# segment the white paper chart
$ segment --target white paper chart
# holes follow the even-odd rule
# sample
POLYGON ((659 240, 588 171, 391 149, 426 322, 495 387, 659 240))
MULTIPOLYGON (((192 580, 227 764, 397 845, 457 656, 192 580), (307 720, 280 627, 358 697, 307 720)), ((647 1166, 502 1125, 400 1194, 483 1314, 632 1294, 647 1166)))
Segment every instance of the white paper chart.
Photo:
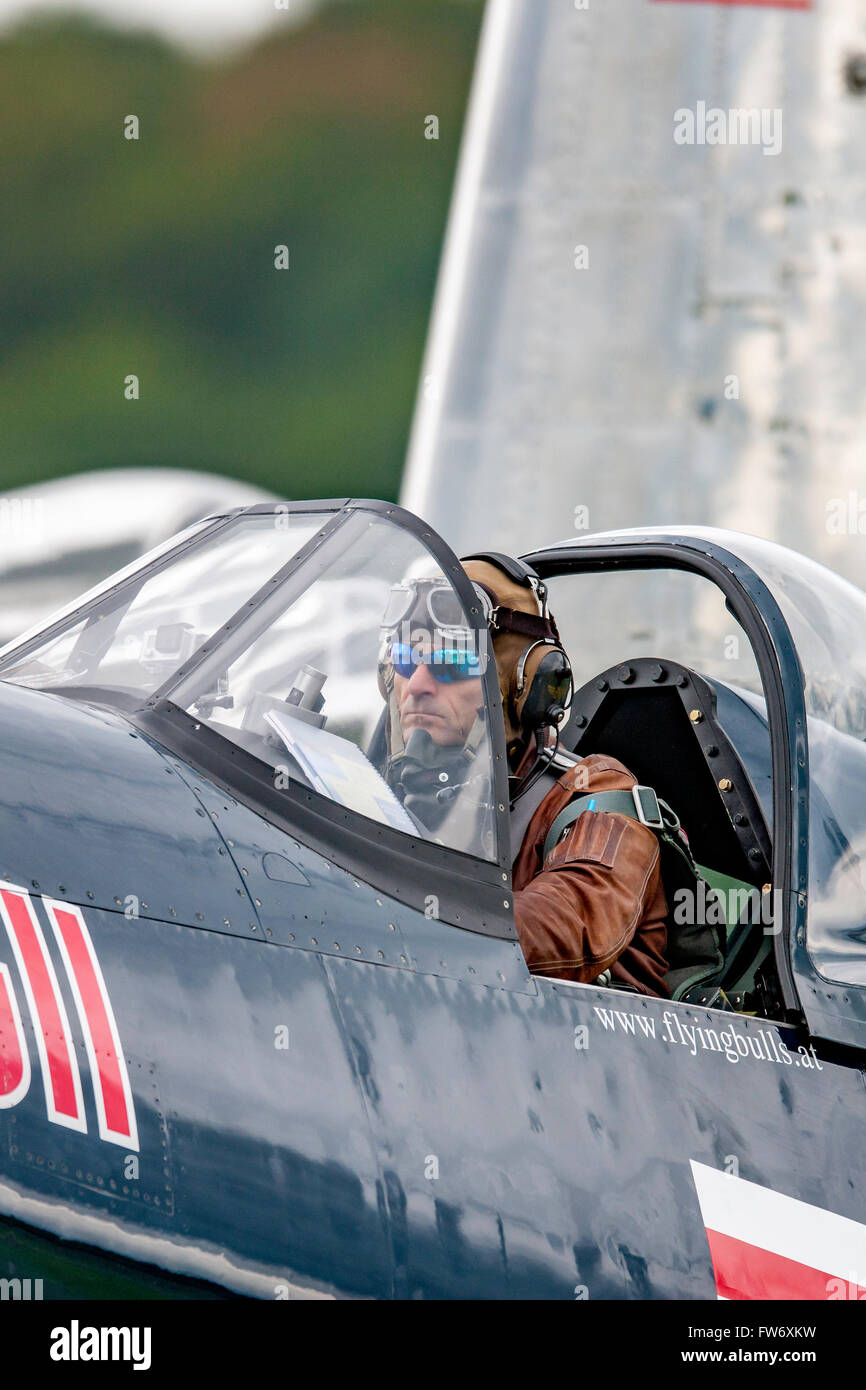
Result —
POLYGON ((405 832, 418 835, 418 827, 383 778, 355 744, 328 731, 282 713, 278 710, 271 710, 264 717, 276 732, 309 779, 314 789, 354 811, 405 832))

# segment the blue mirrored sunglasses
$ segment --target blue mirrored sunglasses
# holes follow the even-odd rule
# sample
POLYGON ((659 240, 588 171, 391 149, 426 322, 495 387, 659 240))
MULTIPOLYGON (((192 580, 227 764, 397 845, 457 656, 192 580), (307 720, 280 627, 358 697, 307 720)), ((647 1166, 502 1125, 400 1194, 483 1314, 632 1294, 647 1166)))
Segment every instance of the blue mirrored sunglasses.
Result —
POLYGON ((463 648, 437 648, 430 652, 424 652, 409 644, 397 642, 390 646, 390 659, 395 671, 402 677, 410 679, 419 664, 428 665, 435 680, 445 683, 480 677, 482 668, 478 655, 463 648))

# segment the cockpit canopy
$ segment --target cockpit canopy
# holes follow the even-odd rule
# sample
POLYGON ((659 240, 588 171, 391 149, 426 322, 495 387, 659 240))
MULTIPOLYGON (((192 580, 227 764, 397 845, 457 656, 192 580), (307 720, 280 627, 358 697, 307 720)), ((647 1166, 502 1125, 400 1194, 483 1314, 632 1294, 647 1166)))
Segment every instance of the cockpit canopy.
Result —
POLYGON ((130 711, 166 699, 269 766, 276 787, 305 786, 375 821, 485 859, 497 858, 493 796, 493 758, 483 687, 484 652, 479 647, 478 615, 469 616, 451 578, 416 533, 392 522, 385 511, 356 508, 303 511, 278 504, 203 523, 101 586, 52 623, 0 653, 0 678, 82 699, 108 700, 130 711))
MULTIPOLYGON (((468 581, 441 540, 406 514, 378 503, 265 504, 198 524, 110 579, 43 625, 0 650, 0 679, 131 712, 168 705, 250 756, 275 788, 311 790, 371 821, 507 868, 508 860, 504 749, 496 681, 486 679, 486 631, 468 581)), ((665 575, 682 578, 702 548, 724 567, 726 552, 767 588, 787 624, 802 671, 810 780, 808 948, 817 969, 831 979, 866 985, 866 654, 866 595, 813 561, 766 541, 717 530, 672 527, 580 537, 543 553, 572 557, 554 584, 553 605, 563 634, 588 635, 579 654, 588 678, 619 660, 645 655, 683 660, 719 691, 719 712, 747 705, 767 729, 767 708, 753 655, 744 643, 735 662, 724 640, 730 617, 715 586, 685 614, 675 584, 665 591, 665 575), (579 568, 574 558, 613 547, 630 556, 579 568), (631 573, 635 583, 628 601, 602 599, 631 573), (673 648, 688 630, 693 660, 673 648), (669 565, 672 544, 682 550, 669 565)), ((764 796, 769 763, 751 767, 747 749, 739 752, 759 794, 764 796)))
MULTIPOLYGON (((600 533, 561 543, 562 552, 589 552, 605 545, 682 543, 684 558, 704 548, 734 557, 763 583, 778 606, 791 637, 801 671, 806 716, 805 744, 809 773, 808 952, 819 972, 829 979, 866 986, 866 658, 866 594, 819 563, 773 542, 716 528, 671 526, 600 533)), ((637 572, 629 613, 633 626, 648 629, 647 640, 654 654, 675 653, 686 615, 668 601, 667 570, 637 572)), ((746 698, 761 690, 751 653, 746 670, 741 649, 738 663, 729 662, 718 608, 711 605, 696 622, 697 603, 691 615, 695 643, 701 647, 701 661, 692 663, 723 692, 726 685, 746 698)), ((786 734, 803 745, 803 732, 792 728, 786 734)), ((760 791, 755 768, 748 770, 760 791)))

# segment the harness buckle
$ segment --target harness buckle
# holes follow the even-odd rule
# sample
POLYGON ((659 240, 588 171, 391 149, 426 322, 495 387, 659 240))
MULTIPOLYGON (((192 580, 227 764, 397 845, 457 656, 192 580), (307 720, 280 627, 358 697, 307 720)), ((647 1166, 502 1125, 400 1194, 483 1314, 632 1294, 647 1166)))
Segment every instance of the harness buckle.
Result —
POLYGON ((653 788, 645 785, 637 784, 630 789, 634 803, 638 821, 643 825, 653 830, 665 830, 665 824, 657 796, 653 788))
POLYGON ((540 615, 544 618, 548 618, 547 601, 547 588, 543 581, 536 575, 531 574, 527 576, 529 585, 538 604, 540 615))

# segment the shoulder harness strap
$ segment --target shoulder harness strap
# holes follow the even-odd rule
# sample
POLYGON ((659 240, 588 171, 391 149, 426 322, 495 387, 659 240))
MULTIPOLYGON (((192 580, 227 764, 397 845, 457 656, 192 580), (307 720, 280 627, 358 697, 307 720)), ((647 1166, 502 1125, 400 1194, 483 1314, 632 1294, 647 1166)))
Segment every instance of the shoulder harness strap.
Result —
POLYGON ((648 786, 636 785, 629 790, 609 791, 578 798, 569 803, 554 821, 545 840, 543 855, 544 860, 571 825, 587 810, 626 815, 637 820, 658 835, 663 858, 663 878, 694 884, 702 878, 719 905, 718 927, 714 930, 709 923, 680 926, 669 923, 669 947, 673 948, 675 964, 667 976, 673 999, 680 999, 687 991, 715 976, 723 968, 727 942, 729 946, 739 924, 743 894, 752 895, 757 891, 746 883, 696 863, 685 839, 675 812, 648 786))

